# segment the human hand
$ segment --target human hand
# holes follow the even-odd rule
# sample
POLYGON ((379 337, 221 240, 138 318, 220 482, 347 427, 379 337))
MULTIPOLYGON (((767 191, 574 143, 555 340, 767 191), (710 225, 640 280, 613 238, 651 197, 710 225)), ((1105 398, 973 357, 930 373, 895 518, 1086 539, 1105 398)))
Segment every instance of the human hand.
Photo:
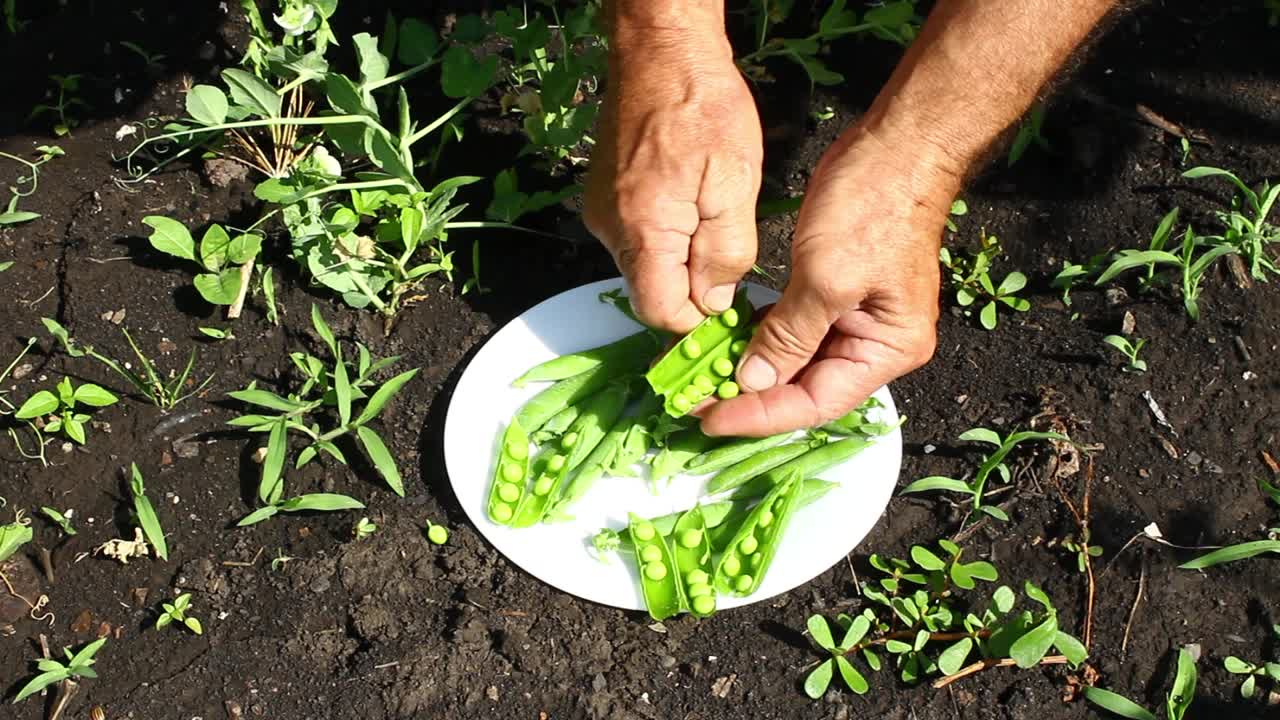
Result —
POLYGON ((584 223, 608 248, 630 287, 632 308, 644 323, 681 334, 709 315, 730 307, 738 280, 752 267, 756 256, 755 204, 761 181, 762 133, 753 98, 736 66, 721 25, 683 30, 664 29, 611 38, 610 76, 584 196, 584 223))
POLYGON ((889 146, 860 126, 847 131, 823 157, 810 181, 793 240, 791 279, 778 303, 765 315, 738 368, 737 379, 745 394, 701 409, 703 431, 712 435, 762 436, 819 425, 848 413, 882 385, 927 363, 935 350, 940 276, 938 254, 947 211, 961 180, 944 162, 914 156, 908 146, 889 146))

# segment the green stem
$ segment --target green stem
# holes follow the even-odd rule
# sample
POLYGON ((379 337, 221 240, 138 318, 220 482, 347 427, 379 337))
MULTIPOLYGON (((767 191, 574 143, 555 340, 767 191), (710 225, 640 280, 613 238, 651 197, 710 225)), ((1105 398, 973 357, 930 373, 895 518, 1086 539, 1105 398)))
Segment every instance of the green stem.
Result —
POLYGON ((540 231, 504 222, 490 221, 463 221, 445 223, 445 229, 471 229, 488 228, 512 230, 564 241, 572 240, 562 235, 540 231))
POLYGON ((406 69, 396 74, 388 76, 376 82, 367 84, 365 88, 370 91, 406 80, 424 71, 436 63, 438 59, 432 58, 423 63, 406 69))
POLYGON ((404 143, 406 147, 412 145, 441 126, 448 121, 475 99, 474 97, 466 97, 461 100, 450 109, 431 123, 409 137, 404 143))

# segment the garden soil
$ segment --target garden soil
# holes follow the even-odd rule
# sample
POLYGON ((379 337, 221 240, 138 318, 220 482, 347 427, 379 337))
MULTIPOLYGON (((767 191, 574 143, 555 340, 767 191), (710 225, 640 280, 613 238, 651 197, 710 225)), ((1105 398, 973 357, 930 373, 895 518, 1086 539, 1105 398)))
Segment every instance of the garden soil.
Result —
MULTIPOLYGON (((65 452, 54 442, 46 469, 0 444, 0 490, 8 509, 74 508, 74 538, 36 517, 35 540, 5 570, 30 599, 47 593, 47 620, 35 623, 11 597, 0 601, 0 684, 7 699, 30 677, 42 634, 54 652, 110 634, 97 663, 100 678, 83 682, 65 717, 139 718, 579 718, 707 720, 717 718, 1060 719, 1098 716, 1071 689, 1091 673, 1058 667, 986 670, 939 690, 876 673, 865 697, 834 689, 815 703, 799 687, 816 655, 803 633, 807 616, 860 609, 855 587, 872 552, 895 555, 956 533, 964 516, 937 496, 897 497, 862 546, 811 582, 766 602, 699 621, 684 617, 655 626, 644 614, 598 606, 555 591, 504 561, 467 520, 450 490, 440 442, 451 390, 473 352, 509 319, 560 291, 615 274, 611 262, 564 208, 547 211, 533 222, 572 241, 500 233, 455 234, 460 259, 479 237, 484 293, 460 294, 461 283, 430 279, 388 335, 373 314, 351 311, 300 278, 274 239, 267 258, 283 269, 281 326, 268 323, 260 299, 251 301, 230 342, 207 342, 196 328, 227 325, 192 293, 190 268, 150 251, 141 217, 164 213, 190 225, 251 223, 260 211, 247 180, 216 187, 200 164, 174 166, 136 185, 113 160, 137 138, 115 139, 125 124, 179 111, 184 83, 207 81, 239 58, 246 32, 224 3, 184 7, 151 1, 127 12, 105 3, 49 4, 17 38, 1 37, 6 103, 0 114, 0 150, 25 156, 50 139, 50 118, 26 121, 51 72, 84 73, 82 119, 23 206, 42 218, 0 231, 0 258, 17 263, 0 277, 0 349, 6 362, 34 335, 42 340, 4 389, 18 400, 66 375, 125 391, 100 365, 56 353, 38 318, 57 317, 86 345, 126 358, 122 326, 165 368, 178 367, 198 345, 197 374, 217 373, 207 391, 166 415, 134 397, 96 414, 87 447, 65 452), (356 513, 289 516, 239 530, 232 525, 253 507, 255 443, 224 425, 239 409, 225 395, 251 382, 283 392, 292 386, 289 351, 320 348, 308 318, 316 303, 339 335, 422 371, 380 419, 409 491, 403 500, 388 492, 368 465, 319 462, 288 476, 291 488, 348 493, 364 500, 379 532, 359 543, 348 540, 356 513), (99 543, 132 534, 124 467, 137 462, 168 535, 169 561, 141 558, 125 565, 90 554, 99 543), (152 630, 159 602, 189 591, 205 634, 152 630), (118 42, 129 39, 165 56, 154 70, 118 42), (429 519, 452 530, 445 546, 427 544, 422 526, 429 519), (51 553, 52 577, 39 570, 39 549, 51 553)), ((1224 183, 1180 179, 1186 164, 1232 168, 1250 182, 1280 176, 1280 28, 1267 27, 1261 3, 1149 2, 1118 21, 1058 87, 1046 107, 1048 150, 1033 148, 1011 169, 999 155, 965 193, 970 210, 948 242, 973 247, 982 229, 1000 238, 1008 252, 995 274, 1019 269, 1031 276, 1029 313, 1002 314, 998 329, 985 331, 944 297, 936 359, 891 387, 907 421, 902 481, 972 469, 976 450, 955 438, 970 427, 1064 429, 1088 451, 1077 467, 1044 446, 1015 454, 1013 487, 999 495, 1011 522, 983 522, 962 541, 969 556, 990 559, 1009 585, 1033 581, 1057 600, 1063 626, 1082 635, 1089 592, 1062 540, 1079 532, 1062 496, 1081 504, 1091 467, 1090 522, 1098 557, 1090 661, 1100 683, 1158 709, 1172 677, 1176 647, 1199 646, 1201 679, 1191 718, 1280 718, 1280 709, 1240 699, 1222 658, 1280 659, 1271 624, 1280 621, 1280 574, 1274 561, 1259 559, 1196 573, 1176 567, 1195 554, 1133 538, 1152 522, 1176 545, 1216 545, 1260 538, 1278 520, 1253 483, 1271 473, 1262 454, 1280 455, 1279 291, 1274 283, 1240 288, 1222 262, 1207 278, 1200 323, 1190 322, 1171 292, 1140 294, 1134 284, 1076 291, 1068 307, 1048 282, 1064 261, 1145 243, 1160 217, 1174 206, 1204 231, 1231 195, 1224 183), (1130 375, 1101 337, 1119 331, 1128 313, 1147 345, 1148 373, 1130 375), (1198 135, 1185 166, 1177 138, 1145 119, 1140 106, 1198 135)), ((766 195, 799 192, 824 146, 868 105, 899 52, 878 40, 837 44, 829 61, 851 79, 846 87, 808 95, 785 67, 758 91, 770 141, 766 195), (829 107, 836 118, 818 123, 808 113, 829 107)), ((484 174, 509 165, 519 141, 491 103, 479 107, 470 139, 492 150, 445 156, 459 174, 484 174)), ((785 285, 791 217, 761 221, 761 265, 777 288, 785 285)), ((380 28, 383 9, 342 4, 349 31, 380 28)), ((47 699, 0 709, 0 718, 44 718, 47 699)), ((16 165, 3 163, 0 180, 13 181, 16 165)), ((472 211, 488 202, 481 188, 472 195, 472 211)))

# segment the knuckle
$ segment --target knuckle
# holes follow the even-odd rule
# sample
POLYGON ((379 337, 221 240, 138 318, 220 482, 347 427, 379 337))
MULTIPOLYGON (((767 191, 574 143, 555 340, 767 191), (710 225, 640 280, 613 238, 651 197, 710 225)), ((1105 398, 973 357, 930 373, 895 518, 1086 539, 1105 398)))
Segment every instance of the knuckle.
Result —
POLYGON ((773 354, 791 359, 806 359, 812 355, 814 349, 804 336, 792 323, 776 317, 771 313, 759 326, 755 339, 773 354))
POLYGON ((710 248, 700 248, 696 242, 693 249, 694 261, 699 268, 710 268, 735 273, 741 273, 751 268, 755 262, 757 255, 756 248, 740 244, 726 245, 710 248))

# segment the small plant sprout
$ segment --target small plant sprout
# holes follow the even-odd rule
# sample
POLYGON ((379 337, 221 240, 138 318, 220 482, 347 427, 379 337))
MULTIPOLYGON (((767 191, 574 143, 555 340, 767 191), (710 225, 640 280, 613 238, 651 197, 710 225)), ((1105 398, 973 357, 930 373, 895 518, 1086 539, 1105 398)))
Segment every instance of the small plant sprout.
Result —
POLYGON ((967 431, 959 436, 959 440, 989 444, 996 448, 991 454, 984 457, 973 478, 968 481, 942 476, 931 476, 915 481, 902 490, 900 494, 906 494, 938 490, 972 496, 973 512, 980 512, 1001 521, 1008 521, 1008 516, 1000 507, 984 503, 986 487, 991 474, 995 472, 1008 484, 1011 480, 1011 473, 1004 460, 1018 445, 1025 442, 1051 440, 1070 442, 1069 438, 1058 433, 1030 431, 1013 432, 1002 438, 996 431, 979 427, 967 431))
POLYGON ((954 290, 957 304, 963 308, 968 308, 981 300, 986 301, 979 313, 980 325, 987 330, 993 330, 998 324, 997 308, 1000 303, 1018 312, 1026 312, 1030 307, 1030 302, 1015 295, 1026 286, 1026 276, 1019 271, 1010 272, 997 286, 989 275, 994 261, 1002 252, 998 238, 987 235, 984 230, 981 234, 981 247, 977 253, 953 252, 945 247, 940 250, 940 261, 947 272, 947 281, 954 290))
POLYGON ((1267 221, 1280 195, 1280 184, 1273 185, 1263 180, 1256 188, 1251 187, 1234 174, 1224 169, 1202 166, 1188 169, 1182 177, 1193 179, 1212 177, 1222 178, 1234 185, 1238 193, 1233 199, 1229 210, 1215 213, 1222 228, 1222 235, 1201 237, 1210 247, 1224 245, 1233 249, 1246 259, 1253 279, 1266 282, 1267 273, 1280 274, 1280 266, 1276 265, 1267 249, 1272 243, 1280 242, 1280 227, 1267 221))
POLYGON ((954 233, 959 230, 953 218, 964 217, 968 212, 968 207, 966 201, 958 197, 951 205, 946 222, 946 226, 949 231, 954 233))
POLYGON ((829 121, 834 118, 836 114, 831 106, 824 106, 824 108, 820 110, 815 110, 810 113, 811 118, 816 122, 820 124, 829 121))
MULTIPOLYGON (((73 654, 69 648, 64 648, 66 662, 49 659, 40 659, 36 661, 39 674, 21 688, 13 702, 19 702, 55 683, 65 683, 73 687, 77 684, 74 678, 96 678, 98 673, 91 667, 95 662, 95 656, 108 639, 104 637, 90 643, 79 651, 73 654)), ((69 695, 64 684, 64 696, 69 695)))
POLYGON ((36 105, 30 114, 28 119, 34 119, 43 115, 51 115, 55 117, 54 134, 60 137, 67 135, 80 123, 71 113, 75 108, 88 108, 87 104, 78 97, 81 74, 62 75, 54 74, 48 77, 56 91, 56 98, 49 103, 36 105))
POLYGON ((187 614, 191 601, 191 593, 182 593, 171 603, 162 603, 163 611, 157 619, 154 627, 159 630, 174 622, 185 627, 196 635, 201 635, 203 630, 200 621, 196 618, 187 614))
POLYGON ((1075 554, 1079 573, 1086 573, 1090 558, 1100 557, 1103 553, 1103 549, 1095 545, 1091 545, 1088 531, 1086 530, 1082 539, 1077 542, 1071 535, 1064 539, 1062 543, 1063 548, 1075 554))
POLYGON ((33 220, 41 216, 37 213, 18 209, 19 201, 34 194, 37 190, 41 166, 54 158, 66 155, 59 146, 40 145, 36 149, 39 154, 38 160, 30 161, 18 156, 0 151, 0 157, 26 165, 29 174, 19 176, 9 188, 10 196, 8 203, 0 211, 0 226, 13 225, 33 220))
POLYGON ((282 548, 277 550, 277 556, 271 560, 271 567, 272 571, 280 571, 284 566, 299 558, 285 555, 282 548))
POLYGON ((426 534, 428 539, 432 544, 439 545, 443 545, 447 543, 449 538, 449 534, 448 530, 445 526, 433 523, 429 519, 426 523, 426 534))
POLYGON ((133 499, 135 513, 139 525, 147 540, 154 549, 156 556, 163 560, 168 560, 168 549, 163 530, 150 500, 146 497, 143 477, 135 462, 131 464, 131 474, 130 489, 133 499))
POLYGON ((198 331, 203 335, 218 341, 231 340, 235 339, 233 332, 229 329, 223 329, 212 327, 203 327, 198 327, 198 331))
POLYGON ((1103 343, 1112 347, 1121 353, 1128 361, 1123 371, 1141 373, 1147 371, 1147 362, 1138 357, 1147 341, 1141 338, 1135 338, 1134 342, 1120 335, 1109 335, 1101 339, 1103 343))
POLYGON ((16 420, 34 420, 45 418, 42 430, 52 434, 61 433, 82 446, 86 441, 86 425, 91 417, 87 414, 77 411, 77 406, 82 405, 97 408, 105 407, 118 403, 118 398, 108 391, 95 384, 87 383, 75 387, 69 378, 64 377, 56 386, 56 393, 46 390, 39 391, 28 399, 14 414, 16 420))
MULTIPOLYGON (((1235 656, 1228 656, 1224 661, 1224 666, 1227 671, 1235 675, 1246 676, 1239 689, 1241 696, 1246 699, 1252 699, 1257 692, 1259 679, 1268 680, 1274 684, 1280 684, 1280 663, 1274 662, 1269 662, 1257 664, 1245 661, 1235 656)), ((1280 625, 1272 629, 1280 640, 1280 625)))
MULTIPOLYGON (((1183 720, 1194 699, 1197 680, 1196 662, 1191 652, 1185 648, 1181 648, 1178 655, 1176 676, 1166 700, 1166 720, 1183 720)), ((1156 715, 1125 697, 1111 691, 1096 687, 1090 687, 1085 689, 1085 698, 1091 703, 1118 716, 1132 720, 1159 720, 1156 715)))
POLYGON ((71 517, 74 513, 70 508, 64 513, 50 507, 42 506, 40 509, 42 513, 61 529, 64 534, 68 536, 75 536, 77 532, 71 523, 71 517))
POLYGON ((366 517, 362 517, 352 528, 352 538, 357 541, 365 539, 371 536, 378 530, 378 526, 366 517))
POLYGON ((1189 159, 1191 152, 1191 144, 1189 139, 1185 136, 1180 139, 1180 145, 1181 153, 1180 164, 1185 166, 1189 159))
POLYGON ((1029 148, 1034 145, 1047 152, 1052 152, 1052 148, 1042 134, 1042 128, 1044 117, 1044 107, 1038 103, 1030 109, 1027 116, 1020 125, 1018 130, 1010 147, 1007 159, 1007 166, 1011 167, 1016 164, 1029 148))

